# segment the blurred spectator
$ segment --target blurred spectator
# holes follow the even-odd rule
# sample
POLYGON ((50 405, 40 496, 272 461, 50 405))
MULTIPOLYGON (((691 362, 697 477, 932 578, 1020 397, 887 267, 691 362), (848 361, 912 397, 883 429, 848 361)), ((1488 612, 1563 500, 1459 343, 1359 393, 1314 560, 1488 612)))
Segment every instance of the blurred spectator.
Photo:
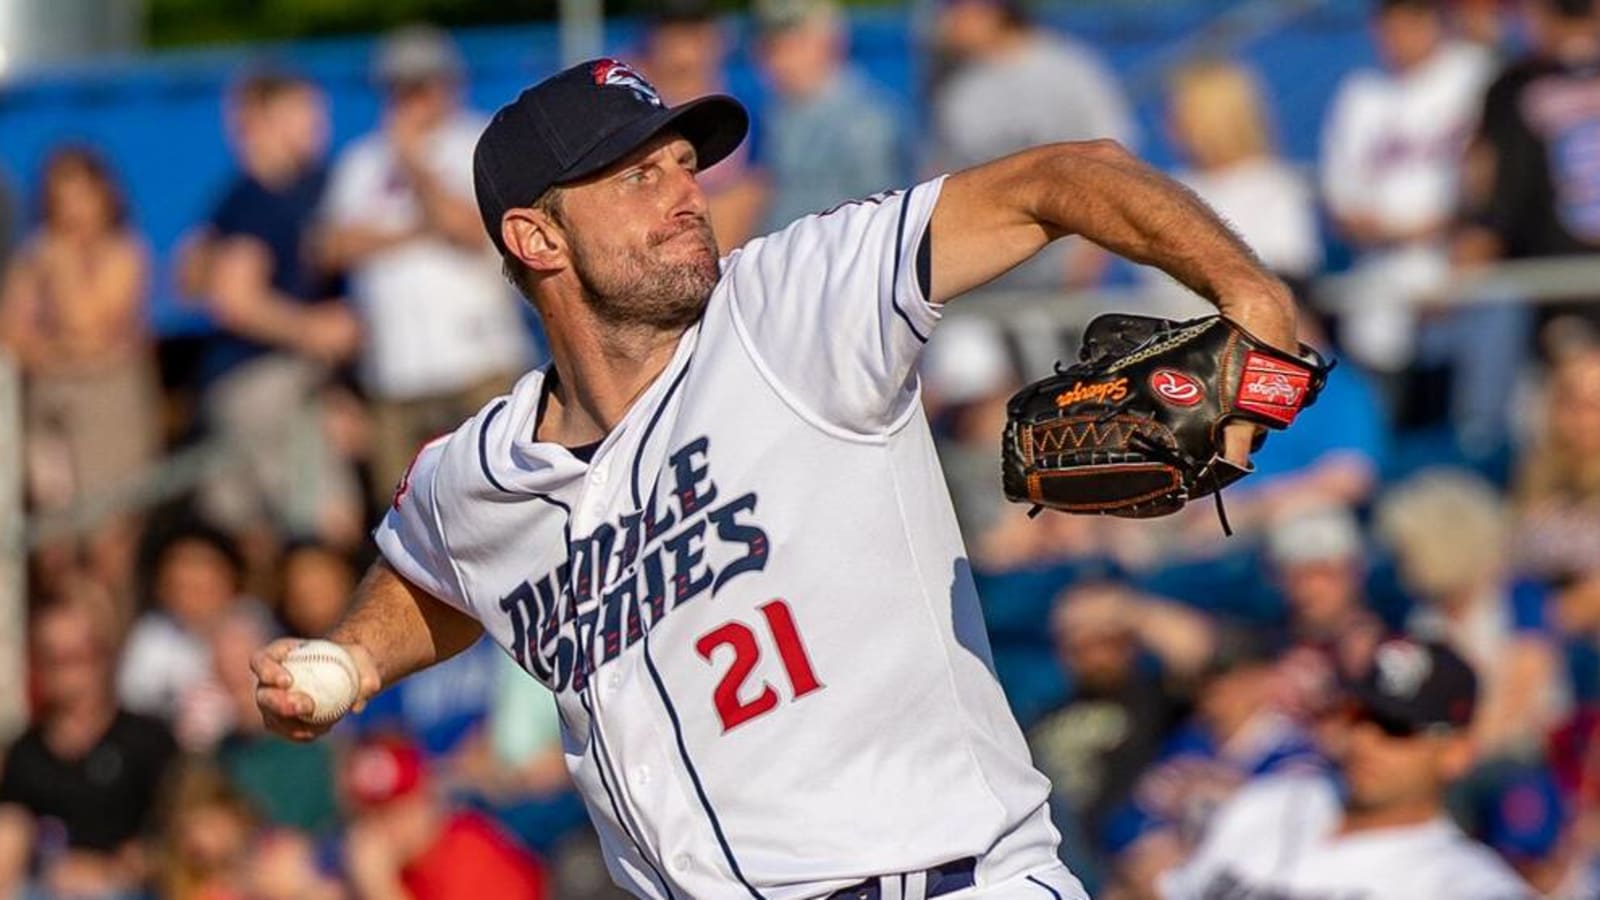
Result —
POLYGON ((1543 900, 1588 900, 1600 896, 1600 867, 1593 847, 1584 847, 1571 825, 1564 801, 1551 774, 1541 767, 1521 770, 1505 778, 1485 810, 1477 811, 1484 841, 1504 858, 1543 900))
MULTIPOLYGON (((710 94, 727 92, 723 70, 728 52, 728 38, 709 0, 664 0, 654 5, 642 46, 638 65, 669 106, 710 94)), ((705 193, 713 226, 722 253, 729 253, 756 235, 765 194, 750 165, 750 141, 696 178, 705 193)))
POLYGON ((320 400, 330 369, 352 358, 360 343, 359 323, 340 299, 330 299, 330 283, 316 268, 306 246, 326 181, 327 111, 323 93, 301 76, 265 70, 245 76, 230 91, 224 111, 238 168, 204 223, 184 245, 178 266, 185 291, 202 300, 221 331, 209 343, 202 366, 205 417, 212 431, 234 442, 244 455, 241 464, 222 471, 206 485, 203 500, 209 518, 240 534, 252 527, 355 543, 365 520, 351 463, 338 455, 325 434, 320 400))
POLYGON ((1472 669, 1445 647, 1392 639, 1378 648, 1369 671, 1351 690, 1350 720, 1336 732, 1340 783, 1322 775, 1295 774, 1265 779, 1245 787, 1216 815, 1195 855, 1161 882, 1160 896, 1171 899, 1268 896, 1367 897, 1376 900, 1506 900, 1531 896, 1525 885, 1488 849, 1470 841, 1443 813, 1445 788, 1468 772, 1473 760, 1472 742, 1465 736, 1476 692, 1472 669))
POLYGON ((1498 56, 1504 51, 1511 25, 1519 4, 1506 0, 1454 0, 1450 4, 1451 22, 1462 38, 1473 43, 1498 56))
MULTIPOLYGON (((1019 0, 941 0, 937 28, 940 45, 958 67, 933 95, 933 162, 937 169, 953 172, 1041 144, 1059 141, 1110 139, 1132 146, 1135 142, 1135 128, 1127 99, 1114 75, 1090 48, 1056 35, 1030 21, 1019 0)), ((1109 256, 1085 242, 1068 241, 1055 244, 994 283, 1002 287, 1043 289, 1086 285, 1098 281, 1109 256)))
MULTIPOLYGON (((1466 263, 1590 253, 1600 247, 1600 177, 1591 163, 1600 131, 1600 4, 1592 0, 1531 0, 1526 4, 1534 46, 1530 55, 1506 69, 1490 87, 1482 108, 1481 126, 1469 156, 1467 179, 1467 224, 1457 243, 1458 256, 1466 263)), ((1596 323, 1592 304, 1547 309, 1540 314, 1548 324, 1554 315, 1578 315, 1596 323)), ((1562 336, 1547 327, 1541 333, 1546 345, 1562 336)))
POLYGON ((1560 676, 1559 662, 1546 620, 1545 592, 1533 585, 1512 582, 1509 572, 1510 523, 1504 503, 1489 485, 1468 474, 1444 469, 1421 473, 1395 488, 1380 501, 1376 515, 1379 534, 1392 545, 1403 585, 1420 601, 1406 626, 1414 636, 1447 644, 1474 667, 1482 684, 1482 700, 1472 729, 1477 751, 1485 759, 1536 754, 1545 733, 1568 712, 1572 694, 1560 676))
POLYGON ((131 897, 146 873, 147 861, 139 841, 151 822, 157 795, 177 748, 163 723, 120 709, 111 684, 116 645, 104 616, 71 599, 36 611, 31 618, 32 671, 39 704, 34 724, 6 750, 0 785, 0 891, 15 891, 33 868, 44 896, 131 897))
POLYGON ((1309 733, 1282 708, 1277 666, 1279 641, 1267 632, 1234 623, 1195 630, 1209 635, 1210 657, 1197 674, 1193 716, 1169 736, 1157 761, 1138 780, 1129 806, 1117 816, 1106 837, 1112 851, 1119 854, 1119 877, 1138 894, 1150 894, 1159 876, 1185 858, 1209 825, 1217 809, 1249 781, 1267 776, 1322 771, 1324 763, 1309 733))
POLYGON ((361 365, 362 382, 373 399, 372 471, 374 496, 388 498, 421 444, 453 428, 510 385, 525 363, 529 335, 483 230, 474 199, 471 162, 483 119, 461 108, 464 68, 455 45, 445 33, 420 25, 388 34, 377 51, 373 75, 386 96, 383 127, 346 148, 333 171, 323 211, 327 228, 318 241, 328 263, 348 274, 350 292, 362 315, 366 338, 361 365))
POLYGON ((10 179, 0 170, 0 279, 4 278, 11 254, 15 248, 20 228, 15 192, 10 179))
POLYGON ((270 829, 259 835, 244 866, 243 881, 245 895, 252 900, 343 900, 347 895, 340 884, 321 870, 317 856, 317 847, 308 835, 289 829, 270 829))
POLYGON ((167 796, 161 853, 155 879, 162 900, 231 900, 245 896, 242 884, 256 823, 248 802, 217 770, 199 761, 183 766, 174 778, 167 796))
POLYGON ((952 500, 967 546, 976 549, 982 536, 995 524, 1006 502, 1001 488, 999 448, 994 439, 1004 429, 1007 400, 1022 384, 1000 326, 988 318, 952 318, 932 335, 920 364, 926 408, 934 425, 940 461, 950 488, 952 500))
POLYGON ((1403 373, 1416 354, 1414 301, 1429 297, 1444 287, 1450 271, 1446 235, 1457 208, 1461 161, 1494 61, 1484 49, 1450 39, 1439 0, 1374 0, 1373 31, 1383 68, 1354 71, 1342 81, 1323 131, 1322 186, 1337 231, 1355 249, 1359 304, 1346 310, 1341 321, 1343 347, 1362 364, 1385 373, 1403 373))
POLYGON ((516 800, 530 796, 545 797, 567 791, 571 784, 562 749, 560 713, 550 690, 528 674, 506 654, 496 653, 496 688, 488 719, 488 740, 484 742, 485 756, 492 767, 481 770, 487 777, 465 782, 493 798, 516 800))
POLYGON ((486 728, 487 739, 475 743, 470 753, 462 755, 450 776, 452 793, 469 797, 489 811, 517 840, 551 862, 558 885, 554 893, 561 897, 580 892, 577 883, 586 876, 606 886, 611 883, 598 861, 586 858, 593 836, 583 803, 573 789, 564 757, 561 720, 554 693, 527 673, 505 653, 496 653, 497 685, 486 728), (575 843, 585 851, 574 856, 575 843))
POLYGON ((1074 872, 1081 877, 1103 870, 1104 862, 1096 858, 1112 812, 1126 804, 1139 777, 1157 757, 1168 733, 1180 720, 1185 708, 1174 678, 1145 663, 1134 602, 1127 588, 1110 582, 1077 586, 1061 593, 1049 622, 1058 660, 1070 683, 1070 700, 1032 725, 1027 735, 1035 763, 1050 778, 1062 813, 1056 820, 1072 838, 1062 845, 1074 872))
POLYGON ((498 688, 500 658, 504 655, 491 640, 479 640, 466 650, 440 664, 414 674, 372 698, 363 710, 351 719, 362 735, 398 732, 412 736, 442 774, 454 774, 447 770, 473 755, 486 738, 484 728, 498 688))
POLYGON ((390 738, 364 742, 351 750, 342 772, 343 792, 353 817, 344 841, 345 872, 357 896, 364 898, 409 898, 413 900, 482 900, 489 897, 511 900, 542 900, 547 896, 545 871, 539 861, 504 836, 487 820, 475 812, 451 810, 431 785, 421 750, 402 739, 390 738))
POLYGON ((1600 878, 1600 707, 1587 707, 1578 711, 1571 719, 1553 732, 1548 743, 1548 756, 1551 772, 1570 813, 1569 838, 1576 846, 1578 854, 1586 854, 1593 863, 1592 873, 1600 878))
POLYGON ((148 580, 149 608, 139 616, 128 636, 117 675, 117 693, 128 709, 176 722, 188 689, 207 681, 212 669, 210 639, 216 628, 240 608, 252 603, 242 593, 242 559, 235 544, 224 534, 203 526, 190 526, 164 539, 155 554, 148 580))
POLYGON ((1555 360, 1541 409, 1539 431, 1520 464, 1515 486, 1517 564, 1523 572, 1545 578, 1578 580, 1600 572, 1600 348, 1590 347, 1555 360))
MULTIPOLYGON (((26 377, 27 474, 33 503, 41 510, 60 510, 90 500, 104 500, 117 487, 125 488, 152 462, 159 448, 156 378, 152 348, 145 325, 149 272, 148 250, 131 225, 119 185, 103 158, 84 146, 64 146, 52 152, 42 172, 40 227, 26 239, 13 261, 0 296, 0 342, 17 357, 26 377)), ((86 538, 87 566, 116 591, 131 577, 137 529, 135 518, 117 510, 86 538)), ((78 550, 51 553, 53 567, 77 566, 78 550)))
POLYGON ((353 595, 357 583, 356 568, 349 556, 337 548, 315 543, 291 545, 285 552, 279 566, 281 583, 276 613, 283 630, 290 635, 310 638, 323 636, 341 619, 353 595))
POLYGON ((234 612, 214 631, 211 643, 212 670, 207 686, 216 691, 227 706, 217 722, 223 729, 204 745, 233 786, 245 797, 264 824, 288 826, 314 833, 325 833, 336 824, 337 810, 334 786, 334 744, 328 741, 296 743, 267 732, 255 702, 255 678, 248 665, 252 651, 273 637, 262 618, 247 612, 234 612))
POLYGON ((1266 555, 1270 576, 1284 597, 1291 645, 1279 663, 1283 707, 1305 720, 1325 711, 1336 695, 1342 676, 1362 665, 1385 632, 1384 624, 1365 602, 1367 567, 1362 535, 1353 515, 1346 508, 1331 506, 1294 511, 1271 523, 1266 536, 1266 555))
POLYGON ((847 63, 848 31, 843 12, 830 0, 768 0, 755 6, 760 33, 758 60, 777 97, 761 119, 760 162, 770 187, 760 231, 774 232, 806 214, 823 211, 845 201, 902 186, 908 174, 897 111, 880 88, 847 63))
MULTIPOLYGON (((1306 176, 1277 154, 1262 90, 1254 74, 1234 62, 1215 60, 1184 65, 1171 76, 1168 87, 1169 129, 1187 167, 1173 174, 1229 221, 1267 267, 1294 286, 1301 296, 1321 264, 1322 253, 1313 189, 1306 176)), ((1177 304, 1180 316, 1210 313, 1208 304, 1167 277, 1161 276, 1162 289, 1184 299, 1177 304)), ((1161 274, 1156 269, 1145 269, 1153 277, 1161 274)))

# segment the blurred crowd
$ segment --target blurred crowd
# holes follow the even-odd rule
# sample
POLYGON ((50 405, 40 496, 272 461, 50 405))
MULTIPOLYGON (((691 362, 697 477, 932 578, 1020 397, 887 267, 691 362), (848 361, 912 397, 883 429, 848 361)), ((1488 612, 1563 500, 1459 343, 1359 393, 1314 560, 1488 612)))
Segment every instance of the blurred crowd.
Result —
MULTIPOLYGON (((1297 779, 1338 775, 1365 809, 1412 811, 1518 873, 1539 897, 1600 898, 1600 306, 1452 302, 1458 277, 1499 261, 1589 253, 1600 247, 1600 5, 1592 0, 1374 0, 1369 23, 1380 66, 1348 72, 1325 119, 1321 156, 1308 168, 1277 153, 1270 87, 1235 59, 1207 57, 1176 65, 1165 81, 1168 137, 1185 161, 1173 175, 1218 209, 1305 301, 1301 338, 1340 359, 1319 402, 1257 454, 1255 475, 1227 491, 1228 540, 1210 508, 1145 522, 1027 515, 1001 498, 997 443, 1008 395, 1071 345, 1069 329, 951 314, 928 347, 924 392, 989 620, 997 670, 1054 792, 1064 858, 1099 897, 1221 896, 1207 872, 1229 870, 1219 833, 1241 826, 1237 808, 1297 779), (1311 285, 1335 263, 1347 273, 1343 304, 1311 306, 1311 285), (1377 700, 1351 701, 1378 670, 1377 700)), ((505 280, 477 216, 469 166, 484 114, 462 103, 467 67, 447 34, 421 25, 385 36, 370 65, 384 108, 371 133, 334 151, 320 86, 286 67, 240 71, 220 111, 237 170, 175 252, 176 289, 215 326, 202 340, 161 341, 144 325, 155 269, 111 161, 86 144, 62 145, 31 182, 32 212, 0 183, 0 343, 24 372, 27 503, 39 521, 77 515, 87 525, 41 543, 29 558, 30 727, 6 747, 0 777, 0 896, 203 898, 613 897, 565 769, 554 700, 487 642, 386 692, 322 743, 293 745, 263 732, 247 656, 274 635, 321 635, 338 620, 372 551, 368 538, 420 445, 455 426, 540 358, 541 331, 505 280), (153 465, 202 440, 224 448, 191 489, 153 505, 134 502, 153 465)), ((1054 140, 1141 141, 1124 87, 1096 52, 1006 0, 940 0, 925 108, 908 108, 851 62, 847 13, 825 0, 757 0, 744 42, 704 5, 667 2, 628 57, 672 103, 721 90, 733 54, 751 55, 768 89, 745 149, 702 175, 724 250, 841 202, 1054 140)), ((1201 315, 1206 305, 1162 276, 1067 239, 999 281, 997 289, 1063 292, 1117 283, 1137 309, 1201 315)))

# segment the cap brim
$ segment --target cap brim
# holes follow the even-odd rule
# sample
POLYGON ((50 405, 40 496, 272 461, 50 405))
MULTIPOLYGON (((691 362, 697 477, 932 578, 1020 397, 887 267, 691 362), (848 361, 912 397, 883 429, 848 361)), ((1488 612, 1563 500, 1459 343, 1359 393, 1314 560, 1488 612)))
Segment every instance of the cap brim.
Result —
POLYGON ((1411 708, 1384 695, 1372 685, 1359 682, 1348 682, 1343 686, 1347 698, 1357 704, 1371 717, 1405 726, 1417 734, 1430 733, 1457 732, 1466 726, 1460 724, 1425 716, 1419 717, 1411 708))
POLYGON ((732 154, 744 140, 749 128, 749 116, 743 105, 733 97, 719 94, 699 98, 639 119, 605 137, 558 176, 556 184, 565 184, 581 180, 606 169, 660 134, 670 131, 680 134, 695 147, 699 169, 704 170, 732 154))

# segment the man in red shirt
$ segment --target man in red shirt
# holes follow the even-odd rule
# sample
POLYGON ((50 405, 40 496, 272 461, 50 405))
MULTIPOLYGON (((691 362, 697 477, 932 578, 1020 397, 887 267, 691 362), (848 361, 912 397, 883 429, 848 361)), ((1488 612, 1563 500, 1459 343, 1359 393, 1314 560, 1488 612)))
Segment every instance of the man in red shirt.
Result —
POLYGON ((545 900, 547 876, 540 861, 501 832, 491 821, 476 812, 451 810, 429 783, 421 751, 408 740, 380 737, 354 746, 342 770, 342 790, 353 819, 346 837, 344 854, 347 874, 357 895, 368 900, 480 900, 490 897, 506 900, 545 900))

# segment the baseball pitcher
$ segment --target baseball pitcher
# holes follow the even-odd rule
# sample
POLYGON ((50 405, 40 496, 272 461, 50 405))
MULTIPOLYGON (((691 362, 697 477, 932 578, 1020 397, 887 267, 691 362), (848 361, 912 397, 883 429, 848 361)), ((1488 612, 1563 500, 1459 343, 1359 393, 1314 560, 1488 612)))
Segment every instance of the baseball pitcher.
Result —
MULTIPOLYGON (((1292 352, 1293 310, 1286 290, 1201 202, 1108 142, 1051 145, 802 219, 719 260, 697 175, 737 148, 748 128, 746 110, 724 95, 667 108, 651 85, 622 62, 583 62, 532 87, 499 111, 480 139, 474 159, 478 205, 510 278, 536 307, 548 330, 554 360, 417 456, 376 536, 383 558, 367 576, 348 616, 329 636, 357 660, 363 698, 488 636, 557 695, 569 768, 599 831, 616 881, 647 898, 1082 898, 1082 886, 1057 860, 1046 779, 1035 770, 992 668, 978 600, 920 401, 916 362, 946 303, 1006 271, 1061 236, 1075 234, 1171 273, 1264 343, 1292 352)), ((281 661, 299 642, 284 639, 255 655, 259 705, 273 729, 299 740, 321 733, 281 661)), ((1219 418, 1217 456, 1244 467, 1260 421, 1219 418)))

